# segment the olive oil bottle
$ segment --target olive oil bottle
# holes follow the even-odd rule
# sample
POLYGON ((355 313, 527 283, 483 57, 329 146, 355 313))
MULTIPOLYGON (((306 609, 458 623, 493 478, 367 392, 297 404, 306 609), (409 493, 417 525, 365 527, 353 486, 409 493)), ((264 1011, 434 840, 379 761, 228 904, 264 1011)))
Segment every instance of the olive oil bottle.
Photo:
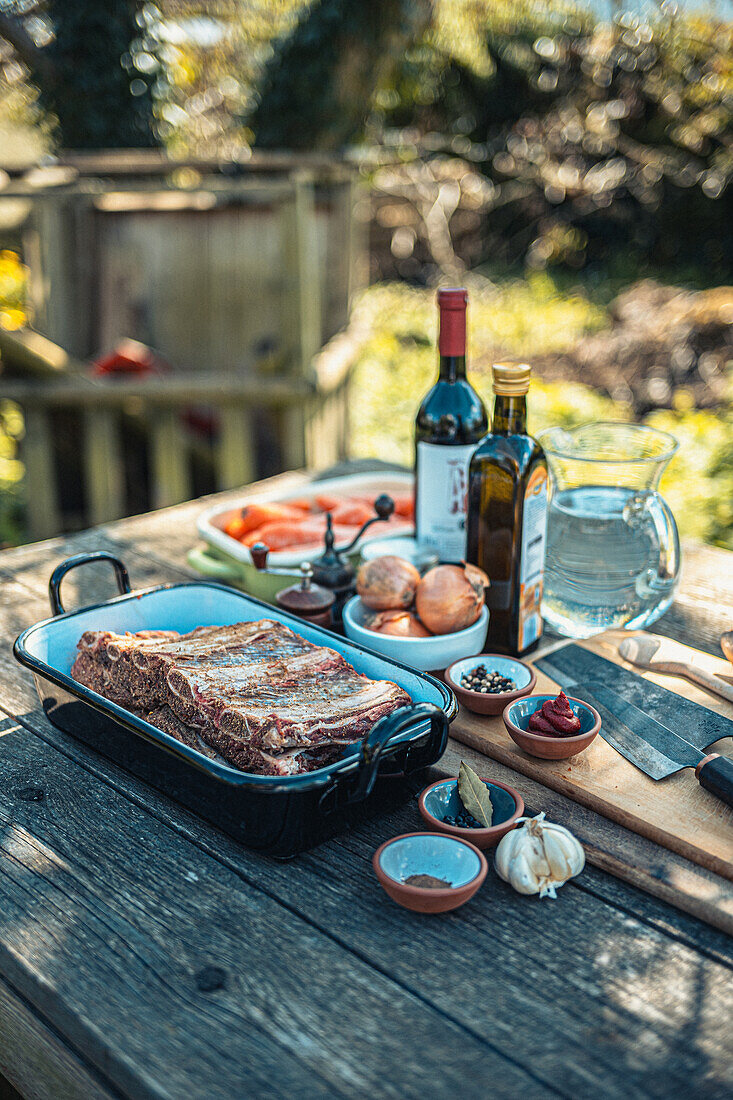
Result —
POLYGON ((519 655, 536 645, 542 631, 540 608, 542 591, 546 534, 548 477, 546 459, 541 447, 526 431, 526 395, 529 388, 531 368, 524 364, 498 363, 493 366, 494 411, 491 430, 480 443, 470 462, 468 488, 467 559, 484 570, 490 578, 487 600, 490 616, 487 640, 487 650, 519 655))

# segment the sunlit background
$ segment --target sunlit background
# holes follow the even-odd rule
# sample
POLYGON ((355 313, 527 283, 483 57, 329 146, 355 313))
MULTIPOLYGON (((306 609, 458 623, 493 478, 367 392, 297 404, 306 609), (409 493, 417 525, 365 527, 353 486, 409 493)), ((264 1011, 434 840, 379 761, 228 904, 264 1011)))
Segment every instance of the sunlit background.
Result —
MULTIPOLYGON (((181 164, 170 173, 171 185, 192 190, 202 179, 192 161, 210 157, 238 169, 264 150, 335 154, 357 167, 364 186, 357 213, 368 243, 369 283, 355 302, 355 318, 368 335, 358 355, 351 398, 350 453, 411 463, 414 410, 435 369, 434 287, 442 280, 469 285, 471 376, 488 399, 490 362, 503 355, 528 357, 537 371, 530 402, 531 429, 603 416, 642 420, 673 432, 683 443, 663 486, 685 536, 733 548, 733 276, 733 37, 731 4, 575 4, 498 0, 372 0, 368 17, 360 0, 218 0, 134 5, 124 0, 0 0, 0 169, 0 186, 37 161, 48 164, 63 150, 162 147, 181 164)), ((18 450, 24 424, 16 406, 0 402, 0 542, 23 541, 24 531, 23 469, 18 450)), ((15 331, 30 322, 20 230, 0 215, 0 326, 15 331)))

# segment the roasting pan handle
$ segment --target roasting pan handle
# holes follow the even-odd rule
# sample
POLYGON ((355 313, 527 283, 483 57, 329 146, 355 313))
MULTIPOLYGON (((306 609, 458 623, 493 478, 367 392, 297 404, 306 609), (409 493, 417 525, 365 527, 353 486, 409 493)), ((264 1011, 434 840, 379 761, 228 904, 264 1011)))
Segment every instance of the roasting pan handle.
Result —
POLYGON ((53 572, 49 582, 49 595, 52 612, 54 616, 64 613, 64 608, 61 600, 60 591, 61 582, 69 571, 81 565, 97 561, 108 561, 113 565, 120 594, 126 594, 130 592, 131 588, 128 570, 120 560, 108 551, 100 550, 72 556, 60 563, 53 572))
POLYGON ((412 728, 423 719, 429 719, 431 728, 430 733, 439 743, 439 755, 442 755, 447 743, 449 725, 445 712, 439 707, 430 703, 425 702, 404 706, 379 720, 362 743, 361 753, 362 763, 355 786, 350 792, 348 802, 362 801, 371 793, 376 779, 381 755, 389 743, 397 736, 412 728))

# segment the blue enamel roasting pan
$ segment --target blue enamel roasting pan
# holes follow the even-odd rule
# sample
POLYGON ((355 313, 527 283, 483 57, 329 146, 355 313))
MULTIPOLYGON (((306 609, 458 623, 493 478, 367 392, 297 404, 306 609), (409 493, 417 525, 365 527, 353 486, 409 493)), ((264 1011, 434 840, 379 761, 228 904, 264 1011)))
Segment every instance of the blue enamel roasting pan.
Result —
POLYGON ((104 550, 69 558, 56 568, 49 583, 53 616, 25 630, 14 643, 15 658, 32 671, 45 714, 56 727, 86 743, 159 790, 187 806, 247 846, 284 858, 297 854, 369 815, 403 800, 416 789, 410 775, 436 762, 445 750, 449 724, 458 710, 453 692, 433 677, 410 669, 248 595, 212 582, 174 583, 131 593, 128 573, 123 563, 104 550), (310 773, 285 777, 254 775, 207 757, 70 678, 78 640, 86 630, 137 631, 148 629, 172 629, 183 633, 201 625, 225 625, 264 618, 281 621, 310 641, 338 650, 361 674, 398 683, 413 701, 377 722, 365 739, 334 762, 310 773), (108 560, 115 570, 121 595, 101 604, 65 613, 60 598, 61 579, 70 569, 97 560, 108 560))

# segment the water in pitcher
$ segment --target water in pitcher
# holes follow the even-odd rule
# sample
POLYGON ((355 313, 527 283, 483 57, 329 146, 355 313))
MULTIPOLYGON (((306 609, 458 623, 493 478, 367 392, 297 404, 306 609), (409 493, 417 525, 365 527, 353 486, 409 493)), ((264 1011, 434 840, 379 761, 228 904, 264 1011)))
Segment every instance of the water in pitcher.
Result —
POLYGON ((574 637, 585 637, 613 627, 643 628, 658 618, 672 602, 677 572, 660 569, 660 562, 668 551, 666 530, 655 521, 654 508, 648 507, 653 495, 627 487, 584 485, 554 492, 549 511, 545 585, 542 613, 547 624, 559 632, 574 637))

